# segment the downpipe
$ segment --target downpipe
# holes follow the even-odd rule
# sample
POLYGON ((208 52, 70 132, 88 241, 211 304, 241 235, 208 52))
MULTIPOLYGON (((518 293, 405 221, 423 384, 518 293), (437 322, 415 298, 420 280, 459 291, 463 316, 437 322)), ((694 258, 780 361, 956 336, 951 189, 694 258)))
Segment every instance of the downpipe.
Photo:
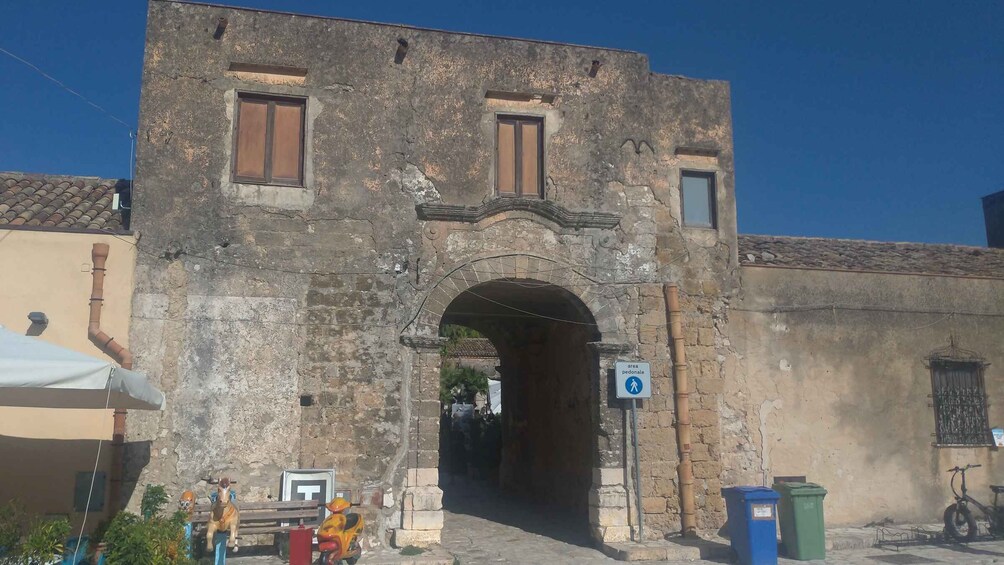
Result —
MULTIPOLYGON (((105 243, 94 243, 92 249, 92 288, 89 306, 88 336, 92 342, 118 360, 121 367, 125 369, 132 369, 133 361, 131 352, 102 330, 100 325, 103 302, 103 289, 106 270, 106 262, 109 252, 109 245, 105 243)), ((123 477, 123 449, 126 430, 126 422, 127 410, 115 408, 113 418, 113 428, 109 493, 109 516, 113 516, 119 509, 123 477)))
POLYGON ((676 416, 676 432, 679 455, 678 474, 680 485, 681 529, 683 537, 696 537, 696 530, 694 484, 691 456, 691 424, 689 414, 689 392, 688 371, 682 327, 682 315, 679 302, 679 292, 676 284, 664 284, 664 296, 669 323, 670 337, 672 349, 674 380, 674 400, 676 416))

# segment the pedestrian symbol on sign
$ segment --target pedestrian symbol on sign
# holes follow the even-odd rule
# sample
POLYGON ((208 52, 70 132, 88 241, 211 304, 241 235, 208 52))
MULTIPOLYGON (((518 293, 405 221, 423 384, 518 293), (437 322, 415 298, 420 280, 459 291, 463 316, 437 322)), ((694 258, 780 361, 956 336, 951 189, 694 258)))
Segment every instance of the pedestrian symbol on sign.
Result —
POLYGON ((641 393, 643 389, 643 383, 640 378, 632 376, 626 380, 626 387, 629 393, 633 395, 637 395, 641 393))

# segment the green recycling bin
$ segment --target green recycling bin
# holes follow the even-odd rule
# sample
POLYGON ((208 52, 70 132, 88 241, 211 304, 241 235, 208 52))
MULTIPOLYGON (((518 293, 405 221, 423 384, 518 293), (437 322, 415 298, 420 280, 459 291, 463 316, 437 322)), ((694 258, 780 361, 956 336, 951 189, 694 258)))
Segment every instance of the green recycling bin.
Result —
POLYGON ((825 558, 825 526, 823 508, 823 499, 828 492, 819 485, 811 483, 786 482, 774 484, 773 488, 780 494, 778 513, 782 543, 786 557, 798 560, 820 560, 825 558))

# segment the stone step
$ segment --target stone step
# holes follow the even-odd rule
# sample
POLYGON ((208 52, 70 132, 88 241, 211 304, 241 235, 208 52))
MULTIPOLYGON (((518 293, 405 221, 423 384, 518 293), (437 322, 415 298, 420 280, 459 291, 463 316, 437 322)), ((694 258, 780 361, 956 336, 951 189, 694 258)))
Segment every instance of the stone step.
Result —
POLYGON ((698 539, 693 540, 647 541, 640 543, 629 542, 604 544, 602 549, 603 553, 612 558, 622 561, 698 561, 704 559, 729 559, 732 551, 728 545, 713 541, 698 539))
POLYGON ((402 555, 401 550, 386 548, 365 551, 359 562, 369 565, 453 565, 454 557, 441 547, 436 546, 426 549, 418 555, 402 555))

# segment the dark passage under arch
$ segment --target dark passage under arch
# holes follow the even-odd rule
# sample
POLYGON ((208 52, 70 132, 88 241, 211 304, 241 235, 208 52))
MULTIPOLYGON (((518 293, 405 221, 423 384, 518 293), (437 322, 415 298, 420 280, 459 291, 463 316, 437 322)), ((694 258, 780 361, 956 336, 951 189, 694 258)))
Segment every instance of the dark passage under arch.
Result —
MULTIPOLYGON (((492 459, 493 469, 485 469, 484 461, 467 463, 480 466, 475 473, 462 469, 457 454, 461 437, 442 438, 441 456, 442 486, 448 511, 457 502, 458 480, 477 482, 478 489, 496 489, 507 497, 539 507, 544 506, 559 512, 588 543, 588 499, 596 449, 595 422, 597 362, 587 343, 599 340, 599 331, 588 308, 572 292, 555 285, 527 279, 501 279, 474 286, 458 295, 444 312, 441 325, 460 325, 476 330, 491 341, 498 354, 497 375, 502 382, 501 439, 497 456, 492 459)), ((471 441, 469 432, 465 439, 470 453, 471 441)), ((484 457, 484 450, 474 456, 484 457)))

